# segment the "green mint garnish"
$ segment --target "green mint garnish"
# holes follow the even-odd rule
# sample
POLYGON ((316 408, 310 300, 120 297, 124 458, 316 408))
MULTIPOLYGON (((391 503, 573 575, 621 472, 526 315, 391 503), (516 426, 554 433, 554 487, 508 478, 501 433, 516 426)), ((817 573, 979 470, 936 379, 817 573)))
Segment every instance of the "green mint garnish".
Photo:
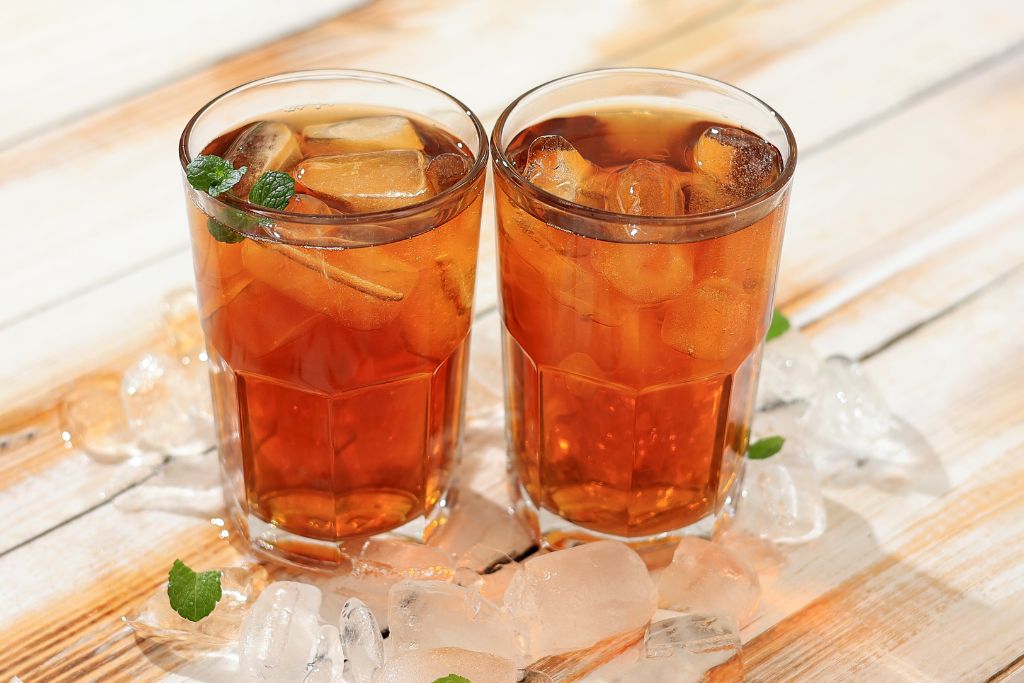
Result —
POLYGON ((437 679, 432 682, 434 683, 471 683, 470 679, 451 673, 446 676, 437 679))
POLYGON ((273 209, 282 210, 286 207, 295 192, 295 183, 293 178, 286 173, 278 171, 267 171, 259 177, 250 190, 247 200, 251 203, 273 209))
POLYGON ((220 571, 209 571, 197 573, 184 564, 180 559, 176 559, 169 573, 167 591, 171 607, 181 616, 193 622, 197 622, 210 614, 222 596, 220 571))
POLYGON ((775 435, 763 438, 751 444, 748 449, 748 458, 754 460, 761 460, 769 458, 778 453, 783 447, 785 440, 782 436, 775 435))
POLYGON ((770 325, 766 337, 766 341, 770 341, 780 336, 790 329, 791 325, 790 321, 778 310, 774 310, 770 325))
POLYGON ((239 181, 248 168, 243 166, 235 170, 230 162, 216 155, 199 155, 186 166, 186 177, 191 186, 200 191, 207 192, 210 196, 215 197, 231 188, 239 181))
POLYGON ((230 244, 238 243, 245 239, 245 235, 237 231, 230 228, 214 218, 208 218, 207 227, 209 232, 214 239, 220 242, 230 244))

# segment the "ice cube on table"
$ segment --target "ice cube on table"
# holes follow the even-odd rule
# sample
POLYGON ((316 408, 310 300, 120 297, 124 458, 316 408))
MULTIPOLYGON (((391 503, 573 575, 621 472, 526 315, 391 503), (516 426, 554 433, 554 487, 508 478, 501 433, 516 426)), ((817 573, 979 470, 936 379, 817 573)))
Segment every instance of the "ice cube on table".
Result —
POLYGON ((301 681, 315 653, 320 634, 320 626, 318 616, 321 600, 321 590, 307 584, 280 580, 267 586, 257 599, 243 622, 239 644, 239 661, 242 674, 250 681, 301 681))
POLYGON ((697 282, 686 296, 668 305, 661 331, 662 340, 669 346, 698 359, 719 361, 754 347, 753 333, 755 329, 749 322, 753 312, 753 303, 749 294, 738 284, 729 279, 716 276, 709 276, 697 282))
POLYGON ((384 211, 402 207, 425 200, 433 194, 428 183, 426 173, 426 158, 421 151, 409 149, 395 149, 385 151, 348 153, 308 158, 297 165, 292 173, 298 183, 320 198, 333 203, 349 212, 363 212, 384 211))
POLYGON ((734 127, 715 125, 705 130, 698 139, 692 151, 694 170, 709 176, 726 189, 739 195, 741 199, 746 199, 767 188, 778 177, 782 164, 779 152, 773 145, 753 133, 734 127))
POLYGON ((423 150, 423 144, 413 123, 407 117, 394 115, 360 117, 329 123, 306 125, 302 130, 302 151, 308 156, 315 156, 357 152, 367 152, 397 149, 423 150))
POLYGON ((528 662, 549 655, 585 648, 603 639, 640 628, 648 622, 657 605, 657 591, 640 556, 625 544, 609 541, 599 541, 530 558, 522 564, 522 571, 514 577, 505 595, 505 609, 509 612, 520 649, 528 662))
POLYGON ((605 208, 604 185, 607 176, 600 168, 583 157, 569 141, 559 135, 544 135, 536 138, 531 144, 527 152, 524 175, 534 185, 563 199, 596 208, 605 208))
POLYGON ((803 419, 803 423, 811 434, 824 442, 834 444, 844 450, 865 455, 871 455, 877 441, 888 435, 894 425, 894 419, 884 399, 858 363, 842 356, 834 356, 827 359, 821 368, 818 391, 803 419))
POLYGON ((273 170, 288 171, 303 158, 295 131, 282 122, 261 121, 252 124, 240 133, 225 153, 223 157, 237 169, 244 166, 248 168, 237 184, 232 187, 231 192, 240 198, 247 198, 251 187, 264 172, 273 170))
POLYGON ((222 597, 208 616, 197 622, 190 621, 177 614, 169 605, 166 582, 133 613, 125 617, 125 621, 140 637, 185 648, 219 648, 236 642, 245 616, 266 586, 268 581, 267 572, 259 565, 247 565, 236 567, 228 567, 221 570, 222 597))
POLYGON ((781 403, 803 402, 806 406, 814 397, 819 385, 822 361, 804 336, 797 330, 792 328, 780 336, 766 343, 764 349, 757 393, 757 405, 759 410, 764 410, 781 403))
POLYGON ((174 513, 208 518, 222 513, 224 505, 224 493, 221 483, 218 455, 214 449, 200 455, 184 458, 175 458, 163 465, 155 476, 136 486, 125 491, 114 499, 114 506, 121 510, 132 511, 157 510, 174 513))
POLYGON ((344 672, 345 658, 338 628, 329 624, 322 624, 316 636, 316 642, 310 660, 306 665, 305 673, 300 682, 304 683, 347 683, 344 679, 344 672))
POLYGON ((196 292, 191 286, 172 291, 164 297, 162 304, 162 316, 165 327, 175 343, 175 350, 180 358, 192 360, 205 360, 205 338, 200 324, 196 292))
POLYGON ((489 654, 447 647, 424 651, 412 651, 391 659, 385 666, 377 683, 431 683, 450 674, 460 675, 473 683, 514 683, 517 679, 516 668, 512 661, 489 654))
POLYGON ((384 628, 388 627, 388 612, 387 597, 391 586, 404 579, 444 581, 450 581, 455 571, 455 564, 452 557, 444 551, 418 543, 387 539, 371 539, 364 542, 346 542, 341 549, 352 566, 351 572, 330 578, 323 586, 326 601, 330 606, 333 614, 337 614, 342 602, 351 597, 357 597, 369 607, 380 626, 384 628))
POLYGON ((666 164, 643 159, 637 159, 627 166, 611 174, 607 182, 608 203, 607 208, 612 211, 639 216, 670 216, 683 215, 685 208, 685 197, 682 191, 682 183, 689 178, 666 164))
POLYGON ((428 162, 425 172, 432 191, 437 194, 453 186, 467 174, 470 168, 471 160, 463 154, 447 152, 435 156, 428 162))
POLYGON ((403 581, 392 586, 389 595, 389 643, 395 656, 411 650, 421 651, 444 647, 452 647, 486 653, 508 659, 516 659, 515 639, 508 618, 496 605, 485 599, 475 590, 450 583, 431 581, 403 581))
POLYGON ((357 598, 350 598, 344 605, 341 612, 340 623, 341 639, 345 654, 345 675, 348 683, 372 683, 384 662, 384 645, 379 625, 367 605, 357 598))
POLYGON ((199 379, 189 374, 177 360, 161 353, 151 353, 143 356, 123 374, 121 389, 121 398, 129 426, 144 444, 172 455, 194 455, 211 448, 214 443, 213 424, 205 418, 210 399, 208 378, 199 379))
POLYGON ((439 548, 451 554, 459 567, 467 567, 479 572, 509 561, 534 547, 533 537, 524 520, 510 505, 501 505, 468 488, 452 490, 448 499, 450 511, 444 521, 425 539, 428 545, 439 548))
POLYGON ((656 671, 672 672, 674 678, 648 678, 639 680, 708 681, 743 681, 743 669, 739 631, 734 619, 715 615, 688 614, 651 623, 645 638, 646 657, 640 661, 640 671, 647 676, 656 671))
POLYGON ((735 552, 717 543, 694 537, 684 537, 677 546, 671 563, 662 572, 658 581, 659 607, 681 612, 724 615, 733 617, 741 624, 749 623, 754 614, 760 595, 760 584, 756 572, 735 552))
POLYGON ((121 377, 112 373, 85 376, 75 381, 62 397, 58 407, 61 435, 65 442, 89 455, 93 460, 103 463, 115 463, 140 454, 142 450, 138 436, 130 427, 126 411, 121 399, 121 377))

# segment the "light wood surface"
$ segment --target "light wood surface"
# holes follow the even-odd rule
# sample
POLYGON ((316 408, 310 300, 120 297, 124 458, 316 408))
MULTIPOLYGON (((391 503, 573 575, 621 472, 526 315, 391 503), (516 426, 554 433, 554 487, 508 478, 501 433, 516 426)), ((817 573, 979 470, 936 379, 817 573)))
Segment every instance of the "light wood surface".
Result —
MULTIPOLYGON (((892 492, 864 484, 826 483, 830 530, 811 544, 780 548, 763 576, 765 595, 756 620, 743 631, 749 681, 1003 681, 1024 670, 1024 158, 1024 8, 1012 0, 805 0, 479 3, 466 0, 292 3, 282 22, 238 18, 272 3, 179 3, 160 9, 107 1, 100 11, 48 0, 18 7, 0 29, 6 99, 0 118, 0 201, 5 209, 7 246, 0 258, 0 433, 0 676, 35 681, 219 680, 215 664, 180 662, 166 649, 136 640, 119 618, 155 590, 175 556, 202 567, 231 563, 238 553, 207 521, 159 512, 123 513, 111 500, 153 474, 153 467, 101 466, 61 443, 52 406, 63 385, 85 372, 121 366, 156 340, 158 303, 166 292, 192 279, 175 142, 187 118, 210 97, 244 80, 286 70, 328 66, 379 69, 426 80, 460 97, 490 124, 507 101, 528 87, 567 72, 632 63, 695 71, 736 83, 772 104, 794 126, 801 149, 776 300, 822 352, 860 357, 896 411, 928 437, 940 458, 939 480, 892 492)), ((470 416, 464 482, 496 498, 505 496, 500 421, 501 386, 492 208, 484 211, 471 367, 470 416)))

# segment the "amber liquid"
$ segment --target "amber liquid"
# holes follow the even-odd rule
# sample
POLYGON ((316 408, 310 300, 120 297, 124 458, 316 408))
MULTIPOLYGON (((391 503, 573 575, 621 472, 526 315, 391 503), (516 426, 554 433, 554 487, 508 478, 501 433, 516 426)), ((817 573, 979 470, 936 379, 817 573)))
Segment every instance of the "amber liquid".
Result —
MULTIPOLYGON (((208 216, 196 206, 188 206, 202 321, 210 354, 222 463, 237 506, 254 518, 304 538, 333 541, 390 530, 431 512, 445 492, 460 442, 482 187, 482 177, 464 210, 438 214, 438 222, 404 235, 402 223, 389 224, 390 242, 368 246, 292 247, 290 252, 259 236, 231 244, 213 239, 207 228, 208 216), (360 284, 368 282, 398 296, 384 297, 360 284)), ((329 122, 369 113, 319 107, 264 117, 287 123, 297 131, 312 123, 329 122)), ((464 150, 451 135, 417 122, 427 155, 464 150)), ((239 132, 231 131, 211 143, 204 152, 220 154, 239 132)))
MULTIPOLYGON (((685 528, 716 512, 736 480, 746 446, 762 343, 769 320, 785 213, 784 203, 752 223, 716 237, 677 243, 630 243, 593 238, 551 226, 525 209, 517 188, 498 174, 497 208, 506 372, 509 446, 513 468, 524 497, 533 505, 587 530, 623 537, 646 537, 685 528)), ((512 141, 507 151, 521 171, 528 145, 539 135, 558 134, 570 141, 583 156, 610 172, 640 158, 668 163, 680 172, 691 172, 685 152, 710 123, 706 117, 687 111, 623 112, 552 119, 527 128, 512 141)))

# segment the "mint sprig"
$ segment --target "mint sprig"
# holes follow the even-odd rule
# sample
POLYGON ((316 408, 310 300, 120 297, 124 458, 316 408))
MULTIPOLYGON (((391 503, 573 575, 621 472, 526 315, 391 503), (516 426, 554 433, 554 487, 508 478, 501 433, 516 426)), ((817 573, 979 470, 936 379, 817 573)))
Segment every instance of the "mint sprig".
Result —
POLYGON ((278 171, 268 171, 263 173, 251 187, 248 197, 250 203, 278 210, 283 210, 295 193, 295 180, 286 173, 278 171))
POLYGON ((470 679, 451 673, 441 678, 436 679, 431 683, 471 683, 470 679))
POLYGON ((176 559, 169 572, 167 589, 170 605, 178 614, 192 622, 197 622, 210 614, 222 596, 221 581, 221 572, 216 570, 197 573, 186 565, 180 559, 176 559))
POLYGON ((769 458, 780 452, 785 442, 784 437, 776 435, 760 439, 750 444, 748 451, 747 458, 754 460, 761 460, 769 458))
POLYGON ((185 170, 187 179, 191 186, 197 190, 205 192, 214 197, 229 190, 240 180, 247 170, 246 166, 235 169, 230 162, 216 155, 199 155, 187 165, 185 170))
POLYGON ((228 244, 234 244, 242 241, 246 238, 244 234, 233 229, 222 223, 215 218, 209 217, 207 223, 207 228, 211 236, 217 241, 228 244))
POLYGON ((770 341, 780 336, 790 329, 791 325, 790 321, 782 313, 776 309, 774 310, 770 325, 766 335, 766 341, 770 341))

